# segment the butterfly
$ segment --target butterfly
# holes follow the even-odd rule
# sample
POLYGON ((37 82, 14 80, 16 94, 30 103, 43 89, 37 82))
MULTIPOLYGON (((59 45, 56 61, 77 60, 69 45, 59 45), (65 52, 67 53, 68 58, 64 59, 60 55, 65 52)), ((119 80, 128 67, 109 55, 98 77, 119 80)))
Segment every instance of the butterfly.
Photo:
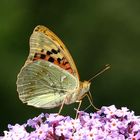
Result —
POLYGON ((64 104, 69 104, 74 103, 79 100, 79 103, 86 94, 89 91, 91 83, 89 81, 85 81, 81 82, 79 76, 77 69, 72 57, 67 49, 61 40, 50 30, 46 27, 41 25, 38 25, 34 30, 30 38, 30 50, 29 55, 24 65, 20 71, 17 77, 17 90, 19 94, 19 97, 22 102, 35 107, 48 109, 56 107, 61 106, 61 110, 64 104))

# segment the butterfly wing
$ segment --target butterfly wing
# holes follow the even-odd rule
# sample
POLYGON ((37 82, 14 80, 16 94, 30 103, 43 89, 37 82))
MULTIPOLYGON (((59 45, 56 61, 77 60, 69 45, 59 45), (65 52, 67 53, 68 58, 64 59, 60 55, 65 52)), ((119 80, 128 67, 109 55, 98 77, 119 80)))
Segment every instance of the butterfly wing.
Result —
POLYGON ((35 61, 26 65, 27 66, 23 67, 19 75, 18 74, 17 85, 17 90, 19 94, 19 97, 22 101, 23 102, 28 104, 29 105, 41 108, 52 108, 61 105, 66 96, 68 92, 71 93, 78 87, 77 79, 71 74, 65 70, 56 65, 55 65, 50 62, 42 60, 38 60, 40 61, 35 61))
POLYGON ((41 25, 39 25, 34 29, 33 33, 30 38, 30 53, 28 58, 25 64, 25 65, 35 60, 42 59, 53 63, 66 70, 72 74, 79 80, 79 77, 77 69, 73 60, 69 52, 61 40, 51 31, 46 27, 41 25))
POLYGON ((18 75, 17 80, 17 90, 19 94, 19 98, 24 102, 30 105, 43 108, 52 108, 60 105, 67 95, 68 96, 71 92, 71 94, 79 88, 79 78, 77 70, 73 60, 70 54, 60 39, 52 32, 47 28, 43 26, 39 25, 34 30, 30 38, 30 52, 28 58, 25 63, 25 64, 18 75))

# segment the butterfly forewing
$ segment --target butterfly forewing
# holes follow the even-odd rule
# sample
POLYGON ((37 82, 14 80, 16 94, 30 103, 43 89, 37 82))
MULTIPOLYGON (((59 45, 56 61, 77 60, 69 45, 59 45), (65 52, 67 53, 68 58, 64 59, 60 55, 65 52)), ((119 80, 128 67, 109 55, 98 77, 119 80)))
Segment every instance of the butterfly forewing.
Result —
POLYGON ((69 72, 79 79, 79 75, 78 74, 77 69, 71 56, 69 52, 66 48, 61 40, 51 31, 46 27, 39 25, 34 29, 33 33, 30 38, 30 53, 28 58, 25 64, 25 65, 35 60, 37 60, 42 59, 50 62, 55 64, 69 72))
POLYGON ((18 76, 17 83, 17 90, 19 94, 19 97, 23 102, 36 107, 45 108, 52 108, 61 105, 67 94, 71 94, 78 88, 79 84, 74 76, 67 71, 52 63, 44 60, 40 60, 27 64, 22 68, 18 76))

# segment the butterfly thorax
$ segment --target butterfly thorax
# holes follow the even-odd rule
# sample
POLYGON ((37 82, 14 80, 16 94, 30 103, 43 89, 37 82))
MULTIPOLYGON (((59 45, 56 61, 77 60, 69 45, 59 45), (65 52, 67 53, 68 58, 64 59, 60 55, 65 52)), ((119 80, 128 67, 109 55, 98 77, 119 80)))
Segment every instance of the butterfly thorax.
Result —
POLYGON ((65 104, 69 104, 74 103, 74 102, 79 101, 83 98, 84 94, 88 92, 90 88, 90 85, 91 83, 87 81, 83 81, 85 82, 80 82, 80 84, 79 88, 78 88, 75 90, 71 91, 71 94, 69 91, 69 95, 68 93, 65 100, 65 104))
POLYGON ((80 82, 79 94, 78 99, 79 100, 81 100, 83 98, 84 94, 88 92, 90 88, 90 84, 92 84, 88 81, 82 81, 84 82, 80 82))

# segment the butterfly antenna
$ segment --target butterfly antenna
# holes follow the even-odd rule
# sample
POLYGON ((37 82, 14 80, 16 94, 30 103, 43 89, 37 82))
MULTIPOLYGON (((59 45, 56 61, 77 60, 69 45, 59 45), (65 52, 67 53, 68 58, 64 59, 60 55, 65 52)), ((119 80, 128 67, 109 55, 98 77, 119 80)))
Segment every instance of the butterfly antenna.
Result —
POLYGON ((110 68, 110 65, 108 64, 107 63, 103 69, 102 69, 96 74, 91 78, 88 80, 90 82, 91 81, 99 75, 101 74, 110 68))

